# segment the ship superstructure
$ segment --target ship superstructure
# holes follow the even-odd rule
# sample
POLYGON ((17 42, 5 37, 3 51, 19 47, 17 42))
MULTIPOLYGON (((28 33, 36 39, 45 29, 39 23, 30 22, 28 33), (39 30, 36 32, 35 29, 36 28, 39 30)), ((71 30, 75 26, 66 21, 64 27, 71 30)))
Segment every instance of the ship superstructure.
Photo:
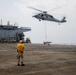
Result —
POLYGON ((1 23, 0 28, 0 42, 17 42, 22 39, 23 41, 24 39, 24 33, 23 32, 31 31, 31 28, 29 27, 19 27, 14 25, 10 25, 8 21, 8 24, 6 25, 2 25, 1 23))

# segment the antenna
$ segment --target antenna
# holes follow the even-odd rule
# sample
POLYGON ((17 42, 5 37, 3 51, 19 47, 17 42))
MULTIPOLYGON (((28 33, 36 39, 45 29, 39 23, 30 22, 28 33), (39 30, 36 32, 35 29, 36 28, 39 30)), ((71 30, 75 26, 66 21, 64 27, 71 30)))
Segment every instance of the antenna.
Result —
POLYGON ((2 24, 2 18, 1 20, 1 26, 2 24))
POLYGON ((10 25, 10 21, 9 22, 8 20, 7 25, 10 25))

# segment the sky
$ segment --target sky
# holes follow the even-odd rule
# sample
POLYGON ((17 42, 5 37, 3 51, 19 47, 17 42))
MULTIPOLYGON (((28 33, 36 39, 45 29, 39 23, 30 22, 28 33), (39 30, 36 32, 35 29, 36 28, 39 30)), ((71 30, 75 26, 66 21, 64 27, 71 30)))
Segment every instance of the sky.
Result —
POLYGON ((51 41, 54 44, 76 44, 76 33, 75 35, 76 31, 76 1, 74 0, 0 0, 0 19, 2 19, 3 24, 7 24, 7 21, 10 21, 10 24, 14 24, 15 23, 20 27, 31 27, 31 31, 23 33, 25 34, 25 40, 28 36, 30 38, 32 43, 42 43, 47 41, 51 41), (39 20, 34 18, 32 18, 32 16, 40 12, 37 11, 32 9, 27 8, 30 7, 28 6, 34 7, 38 9, 48 11, 48 15, 49 14, 56 18, 60 20, 65 16, 67 21, 66 23, 61 23, 63 24, 58 25, 58 23, 50 21, 43 21, 39 22, 39 20), (58 8, 54 10, 51 10, 55 8, 58 8), (46 35, 47 37, 47 38, 45 37, 46 35))

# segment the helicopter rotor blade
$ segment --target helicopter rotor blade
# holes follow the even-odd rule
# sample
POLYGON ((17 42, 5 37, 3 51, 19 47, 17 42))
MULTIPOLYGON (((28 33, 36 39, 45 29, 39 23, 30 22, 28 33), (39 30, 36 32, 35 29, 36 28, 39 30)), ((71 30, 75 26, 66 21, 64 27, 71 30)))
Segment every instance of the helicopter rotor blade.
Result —
POLYGON ((40 12, 44 12, 44 11, 37 9, 33 7, 29 7, 31 6, 27 7, 35 10, 36 10, 40 12))
MULTIPOLYGON (((47 12, 47 11, 43 11, 39 9, 29 6, 28 7, 28 8, 33 9, 40 12, 44 13, 48 13, 47 12)), ((61 8, 62 7, 56 7, 54 8, 50 9, 52 10, 48 10, 49 13, 49 11, 53 11, 61 8)))
POLYGON ((43 13, 47 13, 47 11, 43 11, 35 8, 33 7, 29 7, 31 6, 27 7, 38 11, 43 13))
POLYGON ((62 8, 60 7, 56 7, 54 8, 53 8, 50 10, 47 11, 52 11, 62 8))

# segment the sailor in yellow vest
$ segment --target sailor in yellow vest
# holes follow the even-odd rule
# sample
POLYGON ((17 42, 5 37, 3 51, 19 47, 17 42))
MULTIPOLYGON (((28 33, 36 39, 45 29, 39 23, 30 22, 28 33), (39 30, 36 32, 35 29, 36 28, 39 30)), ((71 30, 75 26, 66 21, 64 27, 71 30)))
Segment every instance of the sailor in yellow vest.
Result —
POLYGON ((26 65, 23 63, 23 55, 25 46, 24 45, 22 40, 20 40, 18 45, 17 46, 17 51, 18 55, 17 56, 18 62, 18 66, 21 66, 19 65, 24 66, 26 65))

